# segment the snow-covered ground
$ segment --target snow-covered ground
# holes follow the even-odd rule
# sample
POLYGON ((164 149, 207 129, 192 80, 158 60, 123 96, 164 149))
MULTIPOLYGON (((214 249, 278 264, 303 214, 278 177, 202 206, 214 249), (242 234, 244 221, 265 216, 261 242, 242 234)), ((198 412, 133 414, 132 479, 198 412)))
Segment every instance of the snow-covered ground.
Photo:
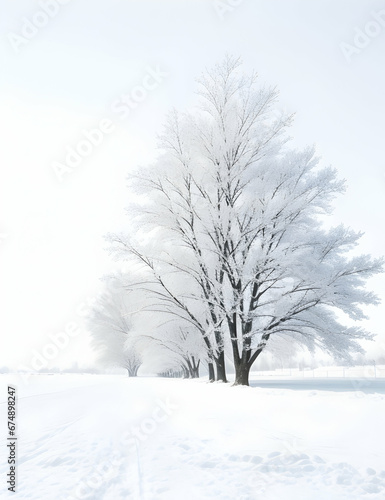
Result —
POLYGON ((202 380, 183 380, 152 378, 129 379, 123 376, 79 375, 33 375, 27 380, 9 374, 0 376, 1 388, 1 498, 40 500, 75 500, 79 499, 106 500, 202 500, 206 499, 231 500, 294 500, 385 499, 385 380, 303 379, 291 377, 284 380, 254 379, 252 387, 233 387, 228 384, 209 384, 202 380), (7 492, 6 475, 8 468, 6 461, 6 386, 11 383, 18 387, 17 429, 18 481, 16 494, 7 492))

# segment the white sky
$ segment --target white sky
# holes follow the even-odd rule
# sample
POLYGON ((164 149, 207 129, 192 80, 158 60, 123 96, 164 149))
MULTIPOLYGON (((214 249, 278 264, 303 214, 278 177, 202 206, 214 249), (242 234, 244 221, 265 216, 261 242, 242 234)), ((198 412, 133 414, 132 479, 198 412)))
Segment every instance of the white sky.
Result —
MULTIPOLYGON (((278 86, 281 92, 281 108, 297 113, 292 132, 295 145, 315 144, 325 164, 332 164, 348 182, 348 192, 336 202, 335 223, 343 222, 366 233, 362 240, 361 251, 379 256, 384 253, 383 213, 384 173, 385 3, 381 1, 357 0, 140 0, 70 0, 15 53, 8 34, 21 35, 25 19, 33 20, 48 0, 11 2, 0 0, 0 52, 2 63, 0 75, 1 159, 0 215, 1 335, 0 366, 30 367, 37 352, 41 353, 51 341, 50 336, 63 331, 70 322, 80 325, 82 304, 95 296, 100 286, 99 277, 111 267, 102 234, 119 229, 124 225, 123 207, 129 202, 124 180, 130 169, 151 160, 155 156, 156 136, 170 107, 188 107, 194 100, 195 80, 205 68, 221 60, 226 52, 242 57, 246 70, 256 69, 264 82, 278 86), (102 118, 111 118, 116 129, 75 170, 59 182, 52 169, 52 161, 64 161, 67 146, 74 146, 83 138, 82 130, 96 128, 102 118), (169 74, 124 121, 111 111, 111 104, 144 80, 149 65, 169 74), (353 44, 358 30, 373 29, 365 47, 356 51, 348 61, 341 49, 341 42, 353 44), (366 24, 373 19, 373 12, 383 11, 384 26, 366 24), (215 6, 240 3, 221 17, 215 6)), ((53 356, 52 365, 67 367, 76 359, 81 366, 92 362, 87 333, 80 333, 53 356)), ((383 305, 368 310, 371 319, 364 325, 380 337, 369 349, 372 354, 385 350, 383 305)), ((384 277, 372 279, 371 288, 385 298, 384 277)))

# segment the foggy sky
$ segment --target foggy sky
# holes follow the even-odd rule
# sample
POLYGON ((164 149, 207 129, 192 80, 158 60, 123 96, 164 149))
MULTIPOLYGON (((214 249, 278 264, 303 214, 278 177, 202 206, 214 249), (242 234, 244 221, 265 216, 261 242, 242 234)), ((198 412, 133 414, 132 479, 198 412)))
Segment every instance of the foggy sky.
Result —
MULTIPOLYGON (((384 254, 383 216, 384 170, 385 6, 383 2, 363 0, 173 0, 152 1, 94 0, 50 0, 12 2, 1 0, 0 53, 3 62, 0 75, 1 157, 0 277, 2 298, 0 366, 30 367, 32 358, 66 328, 81 328, 86 303, 91 302, 100 289, 99 277, 111 269, 111 262, 104 248, 103 234, 124 228, 124 208, 129 202, 125 179, 131 168, 150 162, 156 155, 157 138, 167 113, 172 107, 183 109, 194 103, 195 80, 203 70, 221 60, 226 53, 242 57, 245 70, 256 69, 262 81, 280 89, 280 108, 297 115, 291 133, 295 147, 315 144, 324 165, 332 164, 347 181, 348 191, 337 200, 331 224, 343 223, 365 232, 359 250, 378 256, 384 254), (54 162, 64 162, 68 151, 85 138, 84 132, 99 128, 102 120, 110 126, 101 143, 60 181, 53 167, 54 162), (149 85, 145 98, 126 113, 118 112, 123 97, 145 82, 149 85), (147 78, 150 72, 160 77, 147 78)), ((88 335, 80 331, 52 360, 53 365, 66 368, 76 359, 85 366, 93 361, 88 335)), ((380 337, 369 349, 370 354, 384 351, 383 306, 367 308, 370 319, 364 326, 380 337)), ((385 298, 384 278, 380 276, 370 281, 370 288, 385 298)))

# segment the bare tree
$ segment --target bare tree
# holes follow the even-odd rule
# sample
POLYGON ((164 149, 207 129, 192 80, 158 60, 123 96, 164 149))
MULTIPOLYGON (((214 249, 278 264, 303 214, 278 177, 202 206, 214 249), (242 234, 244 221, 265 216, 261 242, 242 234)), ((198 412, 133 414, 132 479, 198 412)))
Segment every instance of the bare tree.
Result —
POLYGON ((199 331, 194 327, 179 319, 170 314, 169 320, 165 320, 166 315, 150 314, 148 310, 143 307, 133 320, 133 334, 131 338, 130 344, 138 346, 140 351, 143 353, 147 363, 156 365, 159 361, 163 364, 166 363, 168 367, 175 367, 175 364, 184 371, 186 378, 195 378, 199 377, 199 369, 201 360, 207 360, 207 350, 199 331), (163 319, 162 324, 158 321, 163 319))
POLYGON ((271 337, 283 335, 302 342, 310 349, 321 347, 336 357, 348 359, 352 352, 361 351, 359 339, 370 339, 371 335, 358 326, 346 327, 338 320, 336 312, 341 311, 356 321, 365 318, 361 306, 378 302, 376 297, 364 289, 366 279, 382 270, 382 261, 365 256, 349 257, 348 253, 358 242, 360 235, 343 226, 327 229, 323 221, 335 196, 344 191, 344 183, 337 179, 335 169, 320 167, 312 149, 297 151, 288 148, 286 131, 293 117, 278 116, 274 109, 278 94, 275 89, 259 86, 256 75, 246 76, 239 73, 239 60, 228 57, 200 79, 200 108, 193 114, 180 116, 175 112, 171 114, 162 139, 163 152, 154 165, 140 171, 134 183, 143 195, 140 206, 136 207, 136 224, 129 234, 110 236, 119 255, 141 262, 147 273, 144 281, 136 286, 152 295, 152 309, 164 314, 174 314, 197 328, 206 344, 208 353, 216 363, 218 379, 226 380, 224 361, 225 340, 229 338, 236 372, 235 383, 248 385, 250 367, 264 350, 271 337))
POLYGON ((132 327, 129 317, 128 297, 119 280, 114 278, 109 278, 107 290, 99 297, 90 314, 88 319, 88 323, 93 339, 93 347, 99 354, 99 359, 102 364, 106 366, 116 366, 126 369, 130 377, 137 376, 138 370, 142 363, 142 359, 141 355, 133 343, 128 346, 127 342, 131 334, 132 327))

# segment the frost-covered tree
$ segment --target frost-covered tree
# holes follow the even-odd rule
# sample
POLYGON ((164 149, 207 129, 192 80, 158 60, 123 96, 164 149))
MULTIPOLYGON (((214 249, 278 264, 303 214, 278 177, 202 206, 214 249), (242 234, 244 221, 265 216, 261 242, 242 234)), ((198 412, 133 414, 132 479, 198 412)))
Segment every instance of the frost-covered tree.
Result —
MULTIPOLYGON (((199 290, 186 292, 186 281, 180 273, 176 273, 172 265, 172 277, 168 267, 168 263, 161 258, 152 259, 137 251, 127 240, 125 235, 110 235, 109 240, 116 244, 115 251, 120 258, 134 257, 142 264, 142 268, 132 269, 130 274, 123 279, 125 291, 127 290, 135 303, 135 311, 132 315, 135 319, 135 337, 139 341, 157 335, 159 346, 162 342, 164 348, 171 352, 177 344, 188 360, 187 366, 191 363, 193 373, 197 374, 198 360, 204 360, 208 363, 209 381, 217 380, 226 381, 223 334, 218 325, 213 326, 213 316, 206 305, 199 297, 199 290), (176 341, 175 331, 184 332, 182 337, 179 333, 176 341), (167 323, 167 329, 161 326, 167 323), (214 363, 216 367, 216 375, 214 371, 214 363)), ((143 244, 147 246, 149 252, 156 238, 153 233, 146 233, 146 229, 143 225, 139 232, 143 231, 143 244)), ((190 283, 190 287, 194 285, 196 289, 196 283, 190 283)))
POLYGON ((118 367, 123 368, 128 371, 128 376, 132 377, 137 376, 138 370, 142 363, 142 358, 141 354, 133 343, 128 342, 132 334, 132 328, 130 318, 129 300, 127 294, 119 280, 115 278, 109 279, 107 288, 105 292, 101 294, 93 307, 88 318, 88 324, 93 340, 93 346, 99 355, 99 360, 105 367, 118 367))
POLYGON ((277 98, 277 90, 259 85, 255 75, 245 76, 239 72, 239 61, 227 56, 224 62, 205 74, 200 81, 200 107, 191 114, 171 114, 161 140, 162 153, 155 163, 137 175, 134 186, 142 196, 136 207, 136 225, 132 225, 129 233, 110 237, 120 254, 140 262, 148 272, 139 287, 152 294, 153 309, 164 314, 175 313, 198 329, 209 351, 224 369, 224 348, 226 341, 230 343, 236 372, 235 383, 247 385, 250 368, 272 338, 283 335, 305 344, 311 350, 319 346, 336 357, 349 358, 351 352, 362 351, 358 340, 372 337, 359 326, 347 327, 339 319, 338 311, 357 321, 365 318, 361 306, 377 303, 377 298, 364 288, 367 278, 381 271, 382 262, 365 255, 352 257, 350 253, 361 236, 343 225, 327 230, 324 220, 336 195, 344 191, 344 182, 338 180, 335 169, 321 167, 312 149, 297 151, 289 148, 286 132, 292 117, 278 116, 274 108, 277 98))
POLYGON ((183 370, 185 378, 198 378, 201 361, 207 355, 204 343, 199 332, 190 327, 183 326, 183 322, 172 320, 159 324, 158 320, 151 325, 151 320, 143 321, 143 315, 139 314, 138 323, 144 323, 145 329, 137 327, 133 341, 139 344, 146 353, 146 360, 156 359, 169 367, 177 367, 183 370))

